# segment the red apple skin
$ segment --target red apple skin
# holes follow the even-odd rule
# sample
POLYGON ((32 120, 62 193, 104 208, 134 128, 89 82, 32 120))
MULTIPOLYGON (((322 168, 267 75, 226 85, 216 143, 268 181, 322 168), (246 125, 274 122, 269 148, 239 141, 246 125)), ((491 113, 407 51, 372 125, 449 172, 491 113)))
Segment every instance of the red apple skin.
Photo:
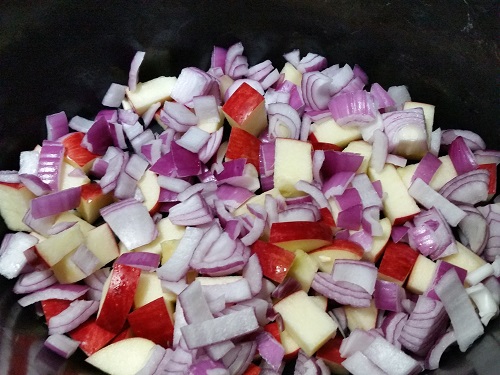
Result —
POLYGON ((497 180, 497 167, 495 163, 490 163, 488 164, 481 164, 477 166, 479 167, 477 168, 486 170, 490 173, 489 174, 488 195, 491 196, 496 194, 497 180))
POLYGON ((67 300, 53 299, 50 299, 41 301, 41 305, 47 324, 52 317, 57 315, 63 311, 68 308, 72 301, 67 300))
POLYGON ((222 108, 223 111, 232 127, 239 127, 256 136, 267 126, 267 119, 265 115, 265 108, 257 108, 264 105, 264 97, 256 90, 246 83, 243 83, 231 96, 225 103, 222 108), (260 110, 259 117, 254 121, 248 121, 252 115, 256 115, 260 110))
POLYGON ((120 333, 117 334, 109 344, 112 344, 122 340, 130 338, 135 337, 135 336, 130 326, 126 322, 125 326, 120 333))
POLYGON ((243 374, 244 375, 258 375, 262 372, 261 371, 260 367, 252 363, 250 363, 250 364, 247 368, 243 374))
POLYGON ((73 339, 80 342, 79 348, 88 356, 93 354, 106 345, 114 338, 116 334, 112 332, 106 330, 98 325, 97 324, 95 318, 92 317, 75 329, 69 332, 69 336, 73 339))
POLYGON ((418 213, 417 211, 416 213, 403 217, 396 218, 394 221, 393 226, 397 226, 402 225, 408 221, 412 220, 418 213))
POLYGON ((165 348, 171 347, 173 339, 174 326, 168 311, 163 297, 160 297, 144 305, 130 313, 127 318, 132 330, 136 336, 146 338, 165 348))
POLYGON ((341 358, 339 350, 343 339, 341 335, 337 335, 331 339, 322 346, 316 353, 316 357, 322 360, 327 364, 334 374, 343 374, 347 375, 350 373, 340 364, 346 359, 342 357, 341 358))
POLYGON ((270 322, 264 326, 264 330, 271 334, 280 344, 281 342, 280 329, 278 323, 276 322, 270 322))
POLYGON ((326 224, 322 222, 296 221, 294 222, 277 222, 272 224, 270 231, 270 243, 277 243, 297 240, 318 239, 332 242, 332 233, 330 227, 326 224))
POLYGON ((73 132, 61 138, 60 140, 63 144, 65 148, 65 155, 72 165, 83 169, 87 172, 91 166, 91 162, 100 156, 89 151, 81 145, 81 143, 85 135, 84 133, 80 132, 73 132))
POLYGON ((263 275, 274 282, 281 283, 285 278, 295 258, 295 254, 278 246, 259 240, 257 240, 251 247, 251 252, 257 254, 263 271, 263 275))
POLYGON ((0 182, 0 185, 2 185, 13 188, 18 190, 23 188, 24 186, 24 184, 20 183, 14 183, 0 182))
POLYGON ((364 249, 358 244, 354 242, 348 240, 342 239, 334 239, 332 243, 318 249, 311 251, 311 253, 316 252, 328 250, 339 250, 353 253, 361 259, 364 253, 364 249))
POLYGON ((248 132, 240 128, 234 127, 231 130, 226 153, 226 157, 233 160, 239 158, 243 158, 247 159, 247 162, 253 164, 259 171, 259 164, 260 140, 256 137, 248 132))
POLYGON ((324 208, 320 208, 321 222, 322 222, 329 226, 332 230, 333 231, 335 231, 336 227, 336 225, 335 221, 331 212, 327 207, 322 207, 324 208))
POLYGON ((99 326, 107 330, 116 334, 121 330, 125 323, 129 312, 132 307, 135 293, 138 283, 141 269, 121 264, 113 268, 108 291, 104 297, 104 301, 96 321, 99 326))
POLYGON ((325 150, 342 151, 342 149, 340 146, 330 143, 323 142, 319 142, 316 137, 313 133, 310 133, 308 139, 312 146, 314 151, 319 150, 325 150))
POLYGON ((409 245, 400 242, 396 243, 392 241, 389 241, 385 248, 379 268, 378 273, 380 279, 394 282, 402 286, 409 275, 417 259, 419 252, 413 249, 409 245))

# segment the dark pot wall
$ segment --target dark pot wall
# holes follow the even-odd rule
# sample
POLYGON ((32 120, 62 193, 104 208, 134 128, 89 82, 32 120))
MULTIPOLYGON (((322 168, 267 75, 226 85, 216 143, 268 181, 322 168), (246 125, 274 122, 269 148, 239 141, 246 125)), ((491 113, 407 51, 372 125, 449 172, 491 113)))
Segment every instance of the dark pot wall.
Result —
MULTIPOLYGON (((281 55, 295 48, 328 56, 329 63, 357 63, 367 72, 372 81, 387 86, 407 84, 414 100, 437 105, 435 126, 446 128, 455 127, 477 131, 492 149, 500 144, 498 92, 498 7, 496 1, 307 1, 106 1, 3 1, 0 6, 0 169, 18 169, 18 152, 34 147, 45 135, 45 115, 65 110, 68 115, 93 116, 100 107, 100 101, 111 82, 126 83, 130 61, 136 50, 146 50, 146 59, 141 70, 142 81, 160 75, 177 75, 184 66, 192 65, 207 69, 213 44, 227 47, 237 41, 242 41, 251 65, 270 57, 279 68, 284 62, 281 55)), ((30 309, 20 312, 13 295, 6 290, 13 285, 0 277, 0 363, 9 357, 4 350, 12 350, 14 358, 26 358, 26 366, 40 369, 36 356, 54 361, 58 374, 90 374, 88 367, 82 368, 77 364, 79 357, 66 364, 48 353, 37 351, 45 332, 30 309)), ((445 359, 446 368, 438 374, 473 374, 473 368, 485 375, 500 353, 498 320, 486 337, 467 355, 451 354, 445 359)), ((20 371, 15 374, 33 373, 54 374, 54 370, 20 371)), ((2 221, 0 225, 0 236, 7 232, 2 221)))

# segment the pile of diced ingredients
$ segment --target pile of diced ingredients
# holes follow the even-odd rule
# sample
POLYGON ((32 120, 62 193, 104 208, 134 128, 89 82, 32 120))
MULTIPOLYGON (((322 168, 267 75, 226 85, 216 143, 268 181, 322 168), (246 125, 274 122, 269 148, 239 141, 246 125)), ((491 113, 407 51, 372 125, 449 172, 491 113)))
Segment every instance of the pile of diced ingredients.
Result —
POLYGON ((109 374, 183 374, 206 375, 239 374, 279 374, 292 366, 294 374, 414 374, 438 367, 442 353, 455 344, 463 352, 483 334, 487 324, 499 314, 500 284, 500 206, 495 199, 500 151, 488 150, 482 138, 472 131, 433 129, 434 106, 412 101, 406 86, 383 87, 372 82, 359 66, 328 65, 325 56, 294 50, 286 54, 280 71, 269 59, 250 67, 241 42, 226 48, 214 47, 208 71, 186 66, 177 77, 162 76, 140 83, 139 70, 146 53, 138 51, 132 61, 127 85, 112 83, 103 99, 103 108, 92 120, 59 112, 46 117, 47 139, 32 150, 20 153, 20 170, 0 172, 0 211, 10 231, 3 239, 0 252, 0 273, 8 279, 17 278, 14 288, 21 306, 40 305, 49 331, 44 345, 66 358, 79 349, 87 355, 87 362, 109 374))

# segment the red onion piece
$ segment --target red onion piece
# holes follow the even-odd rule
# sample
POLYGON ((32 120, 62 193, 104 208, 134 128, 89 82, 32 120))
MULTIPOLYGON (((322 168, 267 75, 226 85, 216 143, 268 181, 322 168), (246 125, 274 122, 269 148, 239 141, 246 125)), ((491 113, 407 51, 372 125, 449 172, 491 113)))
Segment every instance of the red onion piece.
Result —
POLYGON ((401 302, 406 296, 405 290, 399 285, 395 283, 389 281, 381 280, 376 280, 375 288, 373 295, 376 307, 380 310, 384 310, 396 312, 402 312, 402 307, 401 302))
POLYGON ((440 360, 443 354, 451 345, 456 343, 456 339, 455 334, 453 330, 451 330, 440 337, 435 343, 432 349, 428 353, 425 360, 425 368, 429 370, 433 370, 438 369, 440 360))
POLYGON ((158 266, 160 262, 160 255, 158 254, 147 252, 131 252, 127 253, 123 253, 116 259, 114 264, 123 264, 135 267, 147 271, 152 271, 159 267, 158 266))
POLYGON ((78 132, 87 133, 91 126, 93 125, 94 121, 90 120, 87 119, 80 116, 73 116, 75 117, 71 118, 68 124, 68 127, 78 132))
POLYGON ((457 136, 451 143, 449 147, 449 155, 454 167, 459 175, 477 169, 477 163, 471 150, 465 141, 463 137, 457 136))
POLYGON ((269 134, 275 138, 284 138, 299 139, 301 122, 300 116, 295 109, 288 104, 282 103, 275 103, 269 105, 267 113, 269 117, 269 134))
POLYGON ((477 133, 469 130, 447 129, 442 131, 441 138, 441 145, 448 146, 458 137, 462 137, 464 141, 467 145, 471 151, 483 150, 487 147, 484 141, 477 133))
POLYGON ((89 289, 89 287, 77 284, 56 284, 32 293, 25 296, 18 300, 18 303, 23 307, 27 306, 36 302, 48 299, 74 300, 84 295, 89 289))
POLYGON ((450 318, 451 322, 460 350, 464 353, 470 345, 479 337, 484 333, 484 328, 466 291, 455 270, 450 270, 444 275, 436 286, 435 291, 442 302, 446 311, 450 318))
POLYGON ((323 110, 328 108, 330 97, 330 88, 331 79, 327 76, 317 71, 312 72, 307 72, 302 75, 301 90, 302 88, 302 97, 305 104, 314 110, 323 110))
POLYGON ((30 273, 22 274, 18 279, 15 284, 13 289, 14 293, 21 294, 25 294, 34 292, 52 285, 56 283, 57 281, 51 269, 45 270, 37 270, 30 273))
POLYGON ((472 206, 480 202, 486 201, 488 198, 489 172, 484 169, 476 169, 460 174, 449 181, 438 191, 442 196, 455 203, 464 203, 472 206))
POLYGON ((377 109, 386 108, 395 106, 395 101, 381 85, 377 83, 373 83, 370 89, 370 93, 373 97, 376 104, 377 109))
POLYGON ((48 336, 44 342, 44 346, 57 354, 62 357, 68 359, 78 348, 81 342, 76 341, 65 335, 61 334, 53 334, 48 336))
POLYGON ((451 226, 456 226, 466 215, 466 213, 441 195, 419 178, 417 178, 410 187, 408 191, 412 197, 426 208, 428 209, 435 207, 445 218, 451 226))
POLYGON ((467 270, 444 261, 440 260, 436 262, 437 265, 431 283, 425 293, 426 296, 436 300, 440 299, 436 293, 435 288, 441 279, 449 270, 454 269, 463 285, 463 283, 467 275, 467 270))
POLYGON ((417 178, 422 179, 425 183, 429 184, 429 183, 439 167, 441 166, 442 162, 434 155, 428 152, 421 160, 418 165, 411 179, 411 183, 417 178))
POLYGON ((183 104, 189 104, 195 96, 207 95, 214 81, 210 75, 200 69, 193 67, 183 68, 171 92, 171 97, 177 102, 183 104))
POLYGON ((189 268, 189 262, 190 262, 194 252, 203 235, 203 230, 193 227, 187 227, 185 232, 172 256, 157 270, 157 274, 161 279, 169 281, 178 281, 185 275, 189 268))
POLYGON ((405 348, 420 356, 425 356, 428 352, 438 337, 444 333, 447 327, 448 319, 442 303, 421 295, 418 299, 415 306, 402 330, 399 340, 405 348))
POLYGON ((344 281, 359 285, 371 295, 374 291, 377 274, 377 268, 372 263, 361 261, 342 259, 337 259, 334 264, 332 276, 333 281, 344 281))
POLYGON ((226 315, 210 320, 189 324, 181 328, 181 331, 188 347, 192 349, 203 347, 225 341, 237 338, 257 330, 259 326, 252 308, 248 308, 243 310, 226 315))
POLYGON ((319 271, 314 277, 311 288, 328 298, 336 301, 339 303, 359 307, 367 307, 370 305, 371 295, 362 287, 356 284, 346 281, 334 281, 331 275, 319 271))
MULTIPOLYGON (((334 95, 340 92, 351 82, 354 77, 354 72, 348 64, 345 64, 344 67, 337 69, 329 75, 332 79, 330 86, 330 95, 334 95)), ((325 73, 325 71, 322 72, 325 73)))
POLYGON ((101 215, 128 250, 136 248, 149 243, 155 239, 158 233, 157 229, 147 209, 144 205, 133 198, 130 198, 125 200, 111 204, 100 210, 101 215))
POLYGON ((51 141, 55 141, 69 132, 68 120, 65 111, 60 112, 56 113, 46 116, 47 140, 51 141))
POLYGON ((84 137, 81 144, 91 152, 98 155, 104 155, 108 147, 113 144, 113 140, 110 131, 107 120, 103 117, 101 117, 96 120, 88 130, 84 137))
POLYGON ((71 331, 87 320, 90 316, 96 313, 99 307, 99 302, 97 301, 76 300, 71 303, 67 309, 51 318, 48 323, 49 330, 49 334, 62 334, 71 331))
POLYGON ((194 194, 185 200, 177 204, 171 208, 169 217, 173 224, 180 225, 199 225, 208 223, 213 220, 213 215, 207 203, 200 194, 194 194))
POLYGON ((354 375, 362 375, 367 374, 380 375, 384 375, 388 374, 377 366, 361 352, 359 351, 353 354, 346 359, 341 363, 344 368, 354 375))
POLYGON ((374 121, 376 117, 376 110, 371 95, 365 91, 360 90, 358 91, 343 93, 335 96, 328 102, 328 107, 336 123, 342 126, 365 126, 374 121))
POLYGON ((73 209, 79 206, 80 202, 81 187, 77 187, 71 188, 46 195, 35 198, 30 202, 31 206, 31 215, 36 219, 42 218, 61 213, 68 210, 73 209))
POLYGON ((64 147, 62 143, 57 141, 51 141, 45 140, 42 144, 39 157, 37 174, 41 181, 50 186, 53 191, 59 191, 60 172, 62 165, 64 154, 64 147))
POLYGON ((299 72, 303 73, 315 71, 319 71, 325 69, 327 66, 327 62, 326 58, 317 54, 313 53, 308 53, 307 55, 301 58, 296 68, 299 72))
MULTIPOLYGON (((111 84, 104 96, 101 103, 105 106, 110 107, 118 108, 121 104, 125 97, 127 87, 116 83, 111 83, 111 84)), ((135 86, 134 87, 129 90, 133 91, 135 90, 135 86)), ((138 84, 135 81, 135 85, 138 84)))
POLYGON ((132 60, 131 65, 129 72, 128 85, 130 91, 135 91, 138 80, 139 69, 145 56, 145 52, 141 51, 137 51, 132 60))

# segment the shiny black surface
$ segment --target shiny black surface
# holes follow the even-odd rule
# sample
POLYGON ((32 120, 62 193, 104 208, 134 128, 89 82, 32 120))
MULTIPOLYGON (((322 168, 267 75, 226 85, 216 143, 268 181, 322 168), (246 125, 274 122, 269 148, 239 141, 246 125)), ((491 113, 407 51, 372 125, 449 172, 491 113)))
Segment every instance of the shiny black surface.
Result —
MULTIPOLYGON (((280 55, 295 48, 326 55, 331 63, 357 63, 367 72, 372 82, 378 82, 384 86, 407 84, 414 100, 437 105, 435 127, 477 130, 491 148, 500 148, 498 90, 498 7, 496 1, 302 1, 105 1, 4 1, 0 5, 0 169, 17 169, 19 152, 33 147, 45 137, 45 115, 64 110, 68 114, 92 117, 100 107, 100 102, 111 81, 126 84, 130 61, 136 50, 146 50, 146 58, 141 69, 141 81, 161 75, 177 75, 182 67, 191 65, 207 69, 213 44, 227 47, 237 41, 242 41, 251 65, 270 57, 279 68, 284 62, 280 55)), ((82 362, 83 354, 64 361, 41 347, 46 331, 41 319, 37 319, 33 308, 21 310, 10 290, 12 283, 0 277, 0 374, 95 374, 99 373, 82 362)), ((497 320, 485 336, 465 354, 455 351, 446 354, 442 368, 434 374, 500 374, 500 326, 497 320)), ((0 222, 0 237, 6 232, 5 224, 0 222)))

